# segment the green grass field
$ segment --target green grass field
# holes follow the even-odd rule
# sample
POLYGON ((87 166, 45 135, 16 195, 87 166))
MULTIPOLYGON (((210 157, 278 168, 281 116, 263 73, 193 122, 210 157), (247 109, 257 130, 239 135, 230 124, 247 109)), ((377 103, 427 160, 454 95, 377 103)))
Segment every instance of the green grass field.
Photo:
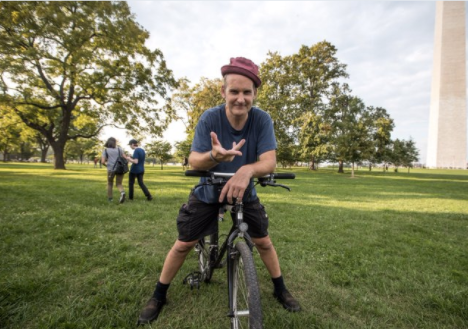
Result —
MULTIPOLYGON (((287 313, 273 298, 271 281, 259 258, 255 256, 261 289, 265 329, 316 328, 468 328, 468 171, 404 170, 400 173, 360 170, 352 180, 349 173, 339 174, 325 168, 313 173, 304 169, 293 169, 298 179, 285 182, 292 188, 291 192, 277 188, 258 188, 261 201, 265 204, 270 218, 270 234, 276 247, 288 289, 301 301, 303 312, 287 313)), ((69 164, 66 171, 55 171, 50 164, 1 163, 0 168, 0 328, 134 328, 139 312, 152 293, 166 254, 177 236, 175 220, 180 205, 186 201, 189 190, 198 179, 184 176, 181 167, 147 167, 145 181, 156 199, 148 203, 137 185, 135 200, 121 205, 107 203, 105 170, 88 165, 69 164)), ((168 291, 169 302, 158 320, 147 328, 228 329, 225 270, 215 271, 213 283, 204 285, 197 291, 182 284, 183 278, 197 267, 196 257, 192 252, 168 291)), ((229 220, 220 225, 225 232, 229 226, 229 220)))

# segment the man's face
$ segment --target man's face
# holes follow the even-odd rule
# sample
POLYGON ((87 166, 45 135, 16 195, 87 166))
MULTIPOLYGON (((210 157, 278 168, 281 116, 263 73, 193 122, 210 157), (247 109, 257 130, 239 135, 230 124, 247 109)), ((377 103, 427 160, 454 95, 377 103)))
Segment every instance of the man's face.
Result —
POLYGON ((247 115, 251 108, 254 100, 256 97, 256 90, 253 81, 246 77, 242 75, 234 74, 230 74, 225 77, 225 82, 223 86, 221 92, 224 99, 225 97, 227 112, 228 116, 238 117, 242 117, 247 115))
POLYGON ((131 149, 133 149, 137 148, 137 144, 130 144, 131 149))

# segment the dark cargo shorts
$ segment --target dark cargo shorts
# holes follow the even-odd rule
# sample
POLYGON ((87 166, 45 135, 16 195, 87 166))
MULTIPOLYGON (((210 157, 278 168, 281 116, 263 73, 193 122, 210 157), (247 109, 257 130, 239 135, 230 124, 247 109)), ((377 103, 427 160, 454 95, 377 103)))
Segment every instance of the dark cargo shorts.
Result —
MULTIPOLYGON (((179 234, 178 238, 180 241, 187 242, 195 241, 218 231, 218 215, 221 204, 209 204, 199 201, 191 192, 188 202, 181 207, 177 218, 177 226, 179 234)), ((250 203, 244 203, 244 222, 248 224, 248 233, 253 238, 261 238, 268 235, 268 217, 264 207, 258 198, 250 203)))

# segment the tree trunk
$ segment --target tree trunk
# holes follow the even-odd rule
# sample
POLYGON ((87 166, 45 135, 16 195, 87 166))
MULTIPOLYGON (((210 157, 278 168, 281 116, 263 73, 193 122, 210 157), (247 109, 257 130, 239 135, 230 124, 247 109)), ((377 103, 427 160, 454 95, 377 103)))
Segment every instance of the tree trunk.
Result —
POLYGON ((49 146, 48 145, 44 148, 41 148, 41 163, 46 163, 47 154, 49 146))
POLYGON ((315 159, 315 157, 313 156, 311 156, 311 160, 309 169, 312 170, 316 170, 315 159))
POLYGON ((36 136, 36 140, 39 145, 41 152, 41 163, 46 163, 47 153, 49 148, 49 144, 47 143, 47 139, 43 138, 43 134, 42 136, 41 133, 38 132, 36 136))
POLYGON ((343 166, 343 161, 341 160, 339 160, 339 164, 338 173, 344 173, 343 166))
POLYGON ((369 171, 372 171, 372 165, 373 164, 369 163, 369 171))
POLYGON ((352 162, 351 179, 352 178, 354 178, 354 162, 352 162))
POLYGON ((57 142, 53 143, 51 143, 51 146, 54 152, 54 169, 66 170, 65 164, 64 153, 65 143, 57 142))

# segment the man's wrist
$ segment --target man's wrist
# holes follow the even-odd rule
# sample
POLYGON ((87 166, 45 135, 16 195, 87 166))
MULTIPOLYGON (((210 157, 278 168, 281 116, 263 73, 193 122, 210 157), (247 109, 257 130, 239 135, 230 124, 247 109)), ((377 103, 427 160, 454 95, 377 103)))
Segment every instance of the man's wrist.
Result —
POLYGON ((212 151, 212 149, 209 154, 211 160, 216 163, 218 164, 221 162, 219 161, 213 156, 212 151))

